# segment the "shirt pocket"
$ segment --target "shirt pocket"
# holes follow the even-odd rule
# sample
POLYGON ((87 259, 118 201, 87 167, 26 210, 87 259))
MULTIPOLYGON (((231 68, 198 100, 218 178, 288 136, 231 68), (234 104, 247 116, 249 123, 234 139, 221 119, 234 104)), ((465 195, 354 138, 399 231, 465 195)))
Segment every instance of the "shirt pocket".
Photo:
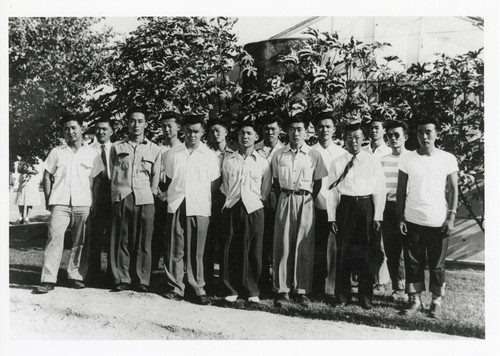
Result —
POLYGON ((252 192, 253 192, 260 196, 260 192, 262 175, 260 172, 255 169, 251 169, 253 170, 250 170, 250 185, 252 192))
POLYGON ((140 172, 150 177, 152 170, 152 166, 153 168, 154 161, 151 156, 147 155, 148 156, 143 156, 139 168, 140 172))
POLYGON ((300 180, 304 182, 311 182, 313 179, 314 168, 312 166, 311 162, 301 162, 299 165, 298 169, 300 169, 300 180))
POLYGON ((93 166, 93 163, 88 161, 83 161, 85 162, 81 162, 79 166, 79 173, 82 178, 89 178, 91 174, 93 166))

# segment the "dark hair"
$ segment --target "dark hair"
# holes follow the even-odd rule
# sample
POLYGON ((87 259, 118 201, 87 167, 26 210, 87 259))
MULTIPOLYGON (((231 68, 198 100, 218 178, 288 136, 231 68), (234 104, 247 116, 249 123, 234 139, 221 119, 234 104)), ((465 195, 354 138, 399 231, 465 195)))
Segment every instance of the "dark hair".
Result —
POLYGON ((223 120, 219 118, 216 118, 208 120, 207 124, 207 128, 209 128, 213 126, 218 125, 225 127, 227 129, 228 129, 228 125, 227 121, 223 120))
POLYGON ((147 111, 144 107, 140 106, 132 106, 127 110, 126 115, 127 119, 130 119, 131 114, 136 113, 142 113, 147 121, 148 115, 147 111))
POLYGON ((242 128, 247 127, 251 127, 258 135, 257 127, 255 121, 251 120, 244 120, 240 122, 239 122, 236 127, 236 131, 239 132, 242 128))
POLYGON ((315 117, 313 122, 315 127, 319 122, 320 121, 328 119, 331 120, 335 125, 335 120, 334 116, 332 112, 321 112, 315 116, 315 117))
POLYGON ((303 123, 305 128, 307 128, 310 122, 310 121, 306 116, 304 113, 300 112, 301 113, 298 113, 293 116, 289 117, 287 121, 286 120, 286 125, 287 127, 291 125, 293 123, 303 123))
POLYGON ((65 125, 67 122, 72 121, 76 121, 80 127, 83 127, 83 118, 79 115, 74 114, 69 112, 64 112, 61 117, 60 119, 60 123, 61 127, 65 125))
POLYGON ((261 124, 264 125, 268 125, 272 124, 276 122, 280 128, 282 124, 282 118, 280 115, 276 114, 271 114, 273 115, 267 115, 262 118, 261 124))
POLYGON ((439 132, 441 128, 437 120, 429 116, 422 116, 417 119, 417 127, 421 125, 432 124, 433 124, 436 130, 437 131, 439 132))
POLYGON ((348 132, 352 132, 355 131, 360 130, 364 133, 361 123, 352 123, 350 124, 346 124, 343 129, 344 136, 347 135, 348 132))
POLYGON ((202 124, 200 125, 204 126, 204 116, 199 114, 188 114, 190 115, 186 115, 183 121, 183 125, 185 126, 189 125, 202 124))
POLYGON ((165 112, 160 114, 161 121, 169 119, 174 119, 177 124, 181 124, 181 116, 177 112, 171 111, 167 111, 165 112))
POLYGON ((370 125, 375 122, 380 122, 382 124, 383 128, 386 128, 386 122, 383 118, 379 117, 375 117, 371 120, 370 125))
POLYGON ((108 123, 111 128, 114 129, 114 124, 110 118, 104 117, 100 117, 102 118, 98 118, 94 123, 94 127, 95 126, 100 123, 108 123))
POLYGON ((388 131, 391 129, 398 128, 400 128, 399 127, 403 129, 404 134, 407 134, 408 132, 408 126, 405 122, 398 120, 388 120, 385 127, 387 132, 388 131))

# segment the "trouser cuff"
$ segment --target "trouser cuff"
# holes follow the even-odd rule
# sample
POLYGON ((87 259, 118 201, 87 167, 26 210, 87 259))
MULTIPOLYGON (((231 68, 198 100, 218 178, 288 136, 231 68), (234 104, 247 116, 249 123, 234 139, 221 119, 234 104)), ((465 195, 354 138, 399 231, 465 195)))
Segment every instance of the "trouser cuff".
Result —
POLYGON ((441 296, 441 297, 445 295, 445 291, 446 283, 442 283, 444 284, 440 286, 434 284, 430 284, 429 286, 429 290, 432 294, 437 296, 441 296))
POLYGON ((425 290, 425 286, 423 282, 417 282, 415 283, 407 283, 406 286, 406 292, 409 293, 419 293, 425 290))

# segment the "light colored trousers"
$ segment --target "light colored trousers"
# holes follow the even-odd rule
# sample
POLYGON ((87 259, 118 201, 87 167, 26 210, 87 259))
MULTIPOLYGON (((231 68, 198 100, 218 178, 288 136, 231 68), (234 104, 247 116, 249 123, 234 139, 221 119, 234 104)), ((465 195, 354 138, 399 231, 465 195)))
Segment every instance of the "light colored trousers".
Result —
POLYGON ((293 291, 298 294, 307 294, 311 292, 313 275, 315 214, 313 199, 311 195, 288 195, 282 192, 278 201, 275 222, 274 233, 273 256, 273 291, 280 293, 289 292, 293 287, 293 291))
POLYGON ((44 258, 41 278, 41 282, 56 283, 64 245, 64 236, 66 230, 71 221, 71 226, 72 246, 67 271, 69 279, 83 281, 87 273, 89 256, 88 244, 85 244, 86 234, 88 234, 88 219, 90 206, 78 206, 56 205, 52 207, 48 229, 48 238, 44 253, 44 258))

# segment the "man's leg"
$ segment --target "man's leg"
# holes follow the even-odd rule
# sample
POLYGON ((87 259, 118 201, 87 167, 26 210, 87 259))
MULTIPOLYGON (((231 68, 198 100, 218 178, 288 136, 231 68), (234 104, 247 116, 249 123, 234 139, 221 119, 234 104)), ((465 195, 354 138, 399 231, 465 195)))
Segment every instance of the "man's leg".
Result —
POLYGON ((312 195, 294 197, 296 207, 295 209, 298 228, 296 229, 297 235, 294 245, 291 245, 296 252, 294 271, 294 291, 298 294, 310 294, 312 290, 314 255, 314 251, 315 211, 312 195))
POLYGON ((327 211, 325 210, 315 209, 315 247, 314 258, 313 277, 312 292, 319 294, 325 292, 325 281, 328 275, 327 270, 327 259, 328 247, 331 242, 329 237, 330 233, 330 229, 328 221, 327 211))
POLYGON ((81 206, 72 207, 71 217, 72 221, 71 225, 72 247, 69 261, 67 269, 68 274, 68 278, 79 281, 83 281, 85 278, 88 270, 89 254, 89 245, 85 244, 85 240, 88 236, 89 231, 88 227, 89 223, 88 219, 89 213, 89 207, 81 206))
POLYGON ((223 216, 223 223, 227 230, 223 248, 224 249, 223 260, 221 264, 222 270, 222 281, 227 290, 227 296, 234 296, 238 295, 238 290, 241 290, 242 262, 242 243, 238 231, 240 227, 239 210, 234 206, 229 209, 225 209, 223 216))
POLYGON ((119 202, 113 203, 113 216, 111 236, 110 251, 111 270, 113 274, 113 278, 115 286, 119 284, 130 284, 131 280, 129 271, 130 265, 130 243, 129 239, 131 239, 130 222, 134 220, 133 212, 134 204, 133 194, 129 194, 128 196, 119 202))
POLYGON ((402 251, 403 237, 399 230, 399 226, 396 215, 396 209, 395 202, 387 202, 384 214, 384 220, 382 225, 383 231, 383 237, 389 272, 393 291, 404 293, 404 285, 405 281, 404 270, 404 259, 402 255, 402 251))
POLYGON ((186 218, 186 238, 185 242, 186 252, 186 271, 188 283, 193 289, 198 297, 206 295, 206 293, 204 289, 205 283, 204 279, 203 258, 207 233, 210 218, 202 216, 190 216, 186 218))
POLYGON ((165 236, 165 224, 167 212, 167 203, 163 201, 162 202, 159 198, 155 198, 155 213, 153 226, 153 231, 151 243, 151 270, 153 271, 159 269, 159 262, 162 256, 164 256, 165 248, 164 243, 166 239, 165 236))
POLYGON ((185 272, 184 269, 184 247, 186 242, 185 238, 186 220, 185 199, 174 214, 167 213, 167 223, 171 228, 166 232, 170 240, 169 253, 166 263, 164 264, 164 268, 167 278, 167 285, 172 292, 182 297, 184 296, 185 286, 183 281, 185 272))
POLYGON ((294 212, 292 205, 292 197, 282 193, 278 200, 274 227, 273 248, 273 291, 279 293, 287 293, 291 290, 292 279, 289 275, 293 276, 293 268, 295 256, 295 252, 294 248, 295 244, 296 218, 291 218, 294 212))
POLYGON ((445 280, 445 259, 449 238, 443 234, 440 227, 436 228, 430 227, 426 227, 426 237, 429 272, 430 278, 429 285, 429 289, 432 294, 432 300, 430 308, 430 316, 436 318, 440 317, 441 307, 441 300, 445 293, 445 289, 446 285, 445 280))
POLYGON ((260 293, 259 284, 262 268, 262 250, 264 227, 264 213, 263 209, 259 209, 249 214, 247 214, 244 207, 242 207, 242 217, 244 221, 244 237, 243 235, 244 248, 243 285, 248 292, 248 297, 258 297, 260 293))
POLYGON ((327 297, 334 299, 335 295, 338 295, 338 291, 336 289, 336 281, 339 280, 338 273, 339 269, 337 267, 339 259, 337 258, 338 254, 337 241, 338 235, 330 231, 328 238, 327 251, 326 250, 327 264, 327 275, 325 283, 325 289, 324 291, 327 297))
POLYGON ((422 233, 422 226, 407 222, 407 234, 403 241, 405 265, 406 283, 406 291, 409 295, 410 301, 409 307, 405 310, 405 314, 411 315, 423 309, 421 300, 420 298, 421 292, 425 290, 425 275, 426 253, 425 245, 422 233))
POLYGON ((154 204, 145 204, 147 205, 136 206, 137 214, 137 220, 139 223, 139 228, 136 230, 138 235, 137 238, 137 251, 133 251, 136 255, 135 271, 137 275, 140 285, 149 286, 151 273, 151 260, 152 256, 151 249, 151 242, 154 228, 155 206, 154 204))
POLYGON ((64 234, 70 222, 71 216, 71 207, 64 205, 56 205, 52 207, 48 227, 48 238, 44 252, 43 264, 41 278, 41 283, 56 283, 64 245, 64 234))
MULTIPOLYGON (((274 230, 274 226, 276 214, 276 210, 271 208, 264 208, 264 226, 263 245, 262 249, 263 253, 262 258, 262 271, 260 281, 260 290, 264 292, 270 292, 272 289, 272 281, 271 272, 270 272, 273 267, 273 248, 274 230)), ((274 192, 269 193, 274 195, 274 192)))

